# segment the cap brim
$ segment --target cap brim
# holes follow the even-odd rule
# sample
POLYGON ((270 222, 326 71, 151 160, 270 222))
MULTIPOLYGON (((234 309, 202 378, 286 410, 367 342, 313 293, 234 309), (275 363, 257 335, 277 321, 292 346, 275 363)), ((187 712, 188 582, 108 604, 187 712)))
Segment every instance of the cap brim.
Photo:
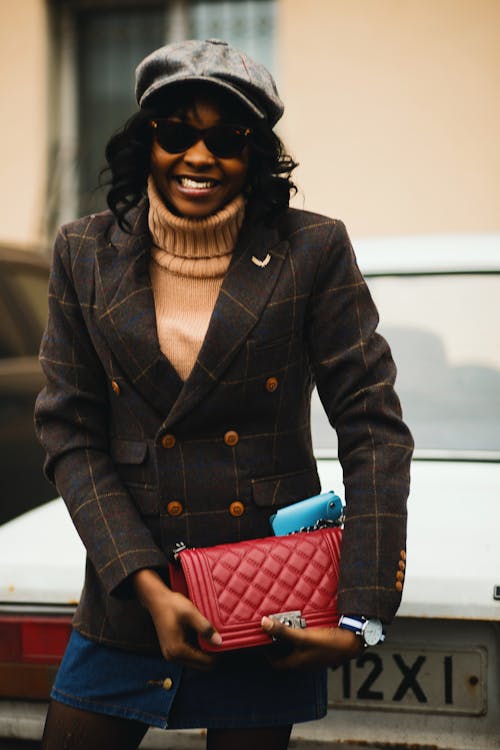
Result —
POLYGON ((159 97, 170 89, 177 88, 182 85, 188 83, 194 83, 203 84, 216 87, 229 93, 233 96, 260 119, 267 119, 267 115, 264 109, 259 108, 258 105, 231 83, 220 79, 208 76, 187 76, 184 74, 176 78, 169 75, 167 80, 158 79, 146 89, 138 100, 139 106, 143 108, 151 106, 157 101, 159 97))

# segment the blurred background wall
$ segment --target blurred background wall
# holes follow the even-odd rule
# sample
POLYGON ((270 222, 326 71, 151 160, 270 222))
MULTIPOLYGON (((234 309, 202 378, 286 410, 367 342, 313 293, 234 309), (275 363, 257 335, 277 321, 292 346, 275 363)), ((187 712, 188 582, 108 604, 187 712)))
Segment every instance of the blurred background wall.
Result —
POLYGON ((500 2, 496 0, 328 0, 322 1, 283 0, 278 31, 282 91, 289 108, 283 131, 302 165, 298 177, 304 189, 306 207, 341 216, 355 234, 370 235, 433 232, 479 232, 500 230, 500 95, 500 2))
POLYGON ((37 246, 45 238, 45 221, 43 217, 46 196, 48 129, 48 47, 49 39, 45 3, 40 0, 0 0, 0 97, 2 114, 0 118, 0 242, 12 242, 37 246))
POLYGON ((103 192, 95 190, 106 138, 134 111, 133 69, 142 56, 160 44, 179 38, 225 38, 262 60, 274 73, 287 108, 279 131, 300 166, 295 174, 301 190, 293 205, 341 217, 354 236, 397 234, 500 231, 499 191, 500 155, 498 136, 500 129, 500 2, 494 0, 207 0, 0 0, 0 88, 3 116, 0 122, 0 241, 48 248, 59 223, 104 206, 103 192))

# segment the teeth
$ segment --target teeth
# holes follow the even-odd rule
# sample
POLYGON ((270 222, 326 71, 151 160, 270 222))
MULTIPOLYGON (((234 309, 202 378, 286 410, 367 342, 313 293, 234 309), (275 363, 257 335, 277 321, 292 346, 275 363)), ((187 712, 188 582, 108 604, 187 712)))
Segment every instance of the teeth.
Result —
POLYGON ((180 177, 179 182, 182 187, 189 189, 207 189, 213 187, 217 184, 215 180, 208 180, 200 181, 196 180, 186 177, 180 177))

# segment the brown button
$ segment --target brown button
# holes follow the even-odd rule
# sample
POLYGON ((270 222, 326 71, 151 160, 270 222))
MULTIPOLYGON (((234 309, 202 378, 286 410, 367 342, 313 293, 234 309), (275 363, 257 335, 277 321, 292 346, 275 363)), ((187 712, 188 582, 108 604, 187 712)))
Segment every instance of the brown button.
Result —
POLYGON ((229 509, 230 514, 234 517, 238 517, 242 516, 245 510, 244 504, 239 501, 235 501, 230 504, 229 509))
POLYGON ((404 577, 404 573, 401 571, 397 571, 396 576, 396 580, 399 581, 403 581, 405 576, 404 577))
POLYGON ((405 562, 402 560, 400 560, 398 564, 398 566, 400 570, 404 571, 406 566, 405 567, 405 562))
POLYGON ((174 435, 170 434, 165 434, 162 438, 161 442, 163 447, 167 449, 173 448, 174 447, 176 443, 176 439, 174 435))
POLYGON ((401 592, 403 589, 403 585, 401 581, 397 581, 395 584, 395 587, 397 591, 401 592))
POLYGON ((400 552, 400 556, 401 560, 405 561, 406 559, 406 554, 405 550, 401 550, 400 552))
POLYGON ((180 502, 176 501, 170 501, 167 505, 167 511, 169 515, 174 516, 178 516, 182 514, 183 510, 183 506, 180 502))
POLYGON ((168 691, 172 688, 173 684, 173 680, 169 677, 168 677, 164 679, 162 685, 164 689, 168 691))
POLYGON ((239 440, 239 436, 237 432, 232 430, 226 432, 224 436, 224 440, 225 444, 229 446, 233 446, 237 444, 239 440))
POLYGON ((119 396, 121 392, 121 390, 120 386, 116 380, 112 380, 111 383, 111 387, 113 391, 116 396, 119 396))
POLYGON ((266 380, 265 385, 265 387, 268 392, 275 392, 278 387, 279 382, 277 378, 275 377, 270 377, 266 380))

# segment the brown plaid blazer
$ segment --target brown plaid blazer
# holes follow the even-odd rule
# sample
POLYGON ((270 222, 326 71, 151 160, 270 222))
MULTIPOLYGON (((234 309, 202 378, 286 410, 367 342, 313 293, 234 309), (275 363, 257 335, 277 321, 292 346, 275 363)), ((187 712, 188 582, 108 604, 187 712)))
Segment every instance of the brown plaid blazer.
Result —
POLYGON ((106 644, 147 652, 158 648, 151 618, 134 597, 129 576, 143 566, 165 571, 170 546, 181 539, 189 545, 206 545, 267 535, 272 510, 319 492, 320 487, 310 435, 310 394, 315 383, 331 423, 337 432, 348 508, 342 552, 339 604, 340 611, 392 620, 402 597, 395 584, 401 550, 405 548, 406 509, 412 441, 393 388, 395 369, 387 343, 375 331, 379 318, 357 264, 343 223, 321 216, 291 208, 269 228, 249 209, 197 360, 184 384, 159 348, 148 268, 150 245, 145 202, 134 211, 132 235, 119 229, 110 211, 84 218, 62 228, 56 242, 49 291, 50 315, 40 354, 47 382, 36 403, 36 427, 47 453, 46 472, 62 496, 88 552, 85 585, 73 624, 81 633, 106 644), (252 258, 265 259, 268 253, 271 260, 261 268, 252 258))

